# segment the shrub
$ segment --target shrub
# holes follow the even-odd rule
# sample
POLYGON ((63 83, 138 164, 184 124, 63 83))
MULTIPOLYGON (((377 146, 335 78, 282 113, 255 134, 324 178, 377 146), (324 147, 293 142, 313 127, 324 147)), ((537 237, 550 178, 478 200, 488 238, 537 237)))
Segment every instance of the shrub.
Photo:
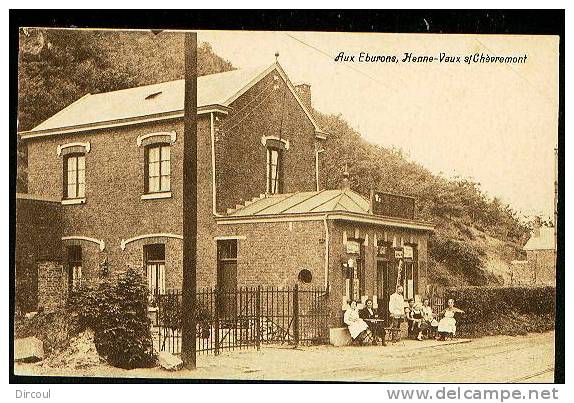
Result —
POLYGON ((487 253, 481 248, 472 245, 467 242, 457 240, 451 238, 434 235, 430 237, 428 247, 430 258, 438 263, 443 263, 448 267, 463 275, 471 285, 485 285, 489 283, 490 279, 483 269, 484 265, 483 259, 487 253))
POLYGON ((539 287, 465 287, 447 288, 445 294, 446 298, 454 298, 456 306, 466 312, 457 316, 457 328, 459 332, 468 336, 476 336, 500 334, 512 335, 546 331, 554 328, 555 306, 555 287, 543 286, 539 287))
POLYGON ((155 363, 152 339, 150 329, 151 324, 147 312, 148 295, 147 286, 140 272, 130 268, 119 276, 117 283, 113 284, 107 281, 102 281, 97 287, 86 287, 72 297, 71 302, 77 308, 80 326, 84 328, 91 327, 95 331, 94 340, 99 355, 105 358, 110 364, 121 368, 130 369, 140 367, 149 367, 155 363))
MULTIPOLYGON (((172 294, 168 294, 161 296, 158 302, 160 306, 159 317, 159 323, 165 328, 167 328, 173 331, 181 330, 183 313, 182 310, 181 292, 177 292, 172 294)), ((212 319, 212 316, 208 307, 201 300, 197 302, 197 306, 195 318, 196 324, 196 331, 197 337, 204 338, 209 338, 212 319)))

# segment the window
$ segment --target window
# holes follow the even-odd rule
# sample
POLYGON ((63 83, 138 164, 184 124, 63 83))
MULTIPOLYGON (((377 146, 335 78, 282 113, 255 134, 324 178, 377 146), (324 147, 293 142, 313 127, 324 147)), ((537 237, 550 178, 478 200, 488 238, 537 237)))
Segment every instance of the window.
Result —
POLYGON ((64 160, 64 199, 70 199, 85 198, 85 154, 69 154, 64 160))
POLYGON ((82 251, 81 246, 77 245, 72 245, 67 247, 68 265, 68 286, 69 290, 77 290, 81 287, 82 279, 82 251))
POLYGON ((165 244, 151 244, 144 246, 144 255, 146 270, 148 284, 149 298, 150 304, 154 305, 157 301, 157 296, 165 293, 165 244))
POLYGON ((153 193, 166 192, 170 191, 170 146, 166 144, 158 144, 146 147, 146 158, 145 187, 146 193, 153 193))
POLYGON ((271 148, 267 148, 267 193, 274 194, 281 193, 282 184, 281 163, 282 151, 277 148, 273 148, 269 147, 271 148))
POLYGON ((345 270, 344 274, 345 278, 344 288, 343 292, 349 301, 353 300, 358 301, 365 292, 365 261, 364 257, 365 253, 364 246, 361 240, 351 239, 347 241, 347 253, 349 258, 344 265, 345 270))
POLYGON ((303 283, 308 284, 312 282, 312 274, 310 270, 306 269, 302 269, 299 273, 298 276, 298 280, 302 282, 303 283))

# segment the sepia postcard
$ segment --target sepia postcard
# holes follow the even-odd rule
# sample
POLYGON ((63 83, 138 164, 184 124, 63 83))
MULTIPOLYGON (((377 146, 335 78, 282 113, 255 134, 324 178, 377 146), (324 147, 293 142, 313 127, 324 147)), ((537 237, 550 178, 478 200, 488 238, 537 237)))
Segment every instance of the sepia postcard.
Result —
POLYGON ((557 265, 559 179, 559 35, 433 34, 431 20, 423 19, 429 33, 402 33, 246 30, 100 29, 30 26, 18 29, 17 139, 15 210, 13 348, 13 374, 23 377, 88 377, 194 380, 461 383, 551 383, 555 381, 557 285, 557 265))

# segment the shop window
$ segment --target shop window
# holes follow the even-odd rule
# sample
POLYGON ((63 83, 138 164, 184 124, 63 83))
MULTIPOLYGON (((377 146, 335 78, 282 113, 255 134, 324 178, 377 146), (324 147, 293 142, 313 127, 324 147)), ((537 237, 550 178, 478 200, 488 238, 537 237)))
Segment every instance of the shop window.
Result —
POLYGON ((298 280, 302 282, 303 283, 308 284, 312 282, 312 272, 306 269, 302 269, 299 273, 298 276, 298 280))
POLYGON ((169 144, 154 144, 147 147, 145 153, 145 192, 150 193, 169 192, 171 188, 170 177, 170 148, 169 144))
POLYGON ((77 290, 81 287, 82 281, 82 251, 81 246, 77 245, 71 245, 67 247, 68 273, 68 284, 69 290, 73 291, 77 290))
POLYGON ((157 301, 158 296, 165 293, 165 244, 151 244, 144 246, 144 255, 149 295, 149 301, 151 305, 155 305, 157 301))
POLYGON ((82 153, 68 154, 64 159, 64 173, 63 177, 64 181, 63 186, 64 199, 77 199, 85 197, 85 154, 82 153))

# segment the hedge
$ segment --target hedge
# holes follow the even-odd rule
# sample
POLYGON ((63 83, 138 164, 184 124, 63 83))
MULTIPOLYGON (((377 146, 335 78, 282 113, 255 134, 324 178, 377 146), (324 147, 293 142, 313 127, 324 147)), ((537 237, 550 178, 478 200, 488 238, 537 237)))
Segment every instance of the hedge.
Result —
POLYGON ((554 329, 556 292, 555 287, 546 286, 534 287, 526 287, 454 287, 445 289, 445 297, 455 299, 455 306, 463 310, 465 314, 457 314, 457 334, 468 337, 503 334, 513 335, 547 331, 554 329))

